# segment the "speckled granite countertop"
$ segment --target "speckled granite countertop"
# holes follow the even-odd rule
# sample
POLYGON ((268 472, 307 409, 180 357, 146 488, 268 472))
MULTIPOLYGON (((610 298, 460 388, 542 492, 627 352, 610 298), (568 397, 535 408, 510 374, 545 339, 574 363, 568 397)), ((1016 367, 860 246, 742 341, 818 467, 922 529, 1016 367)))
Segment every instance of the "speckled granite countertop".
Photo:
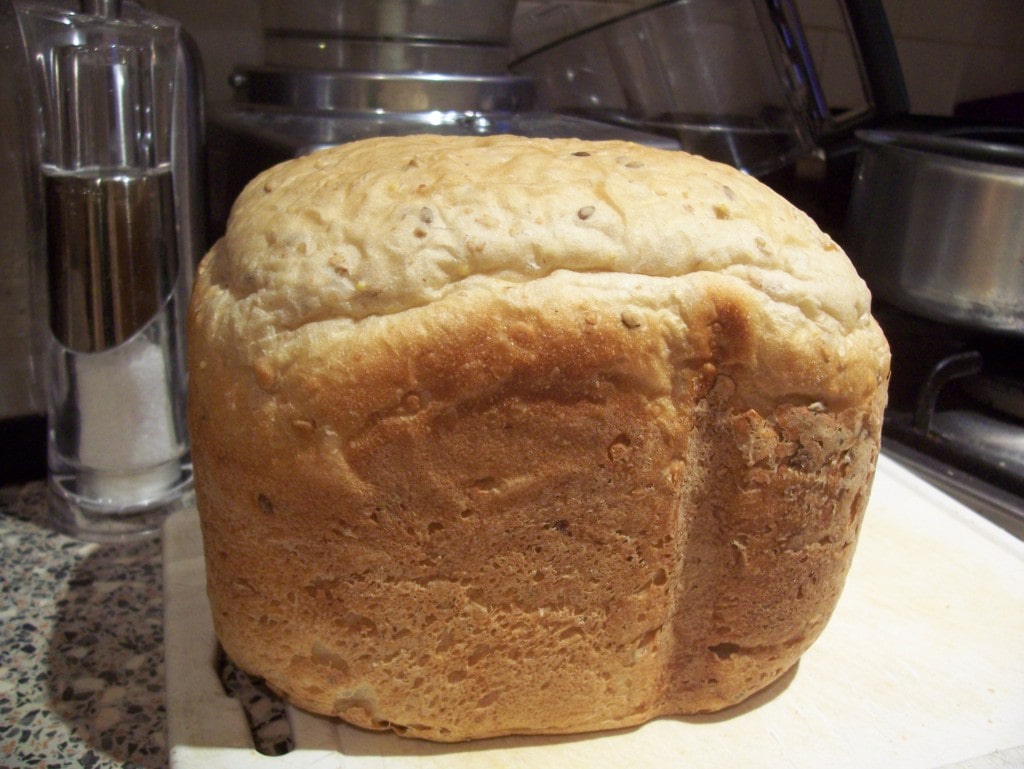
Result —
POLYGON ((0 487, 0 767, 141 767, 159 769, 168 766, 165 726, 163 608, 161 545, 159 539, 123 544, 86 544, 55 532, 47 526, 44 487, 42 483, 0 487))

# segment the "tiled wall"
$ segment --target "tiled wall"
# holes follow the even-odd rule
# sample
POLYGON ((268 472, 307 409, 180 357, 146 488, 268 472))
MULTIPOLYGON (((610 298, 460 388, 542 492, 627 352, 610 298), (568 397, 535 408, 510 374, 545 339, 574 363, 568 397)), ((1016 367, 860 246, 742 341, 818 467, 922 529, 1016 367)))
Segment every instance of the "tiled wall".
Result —
MULTIPOLYGON (((884 0, 911 100, 912 111, 921 114, 950 114, 956 102, 1024 90, 1024 0, 884 0)), ((198 40, 208 75, 208 94, 212 100, 229 99, 228 75, 237 64, 257 64, 261 59, 259 0, 144 0, 147 6, 183 21, 198 40)), ((838 0, 797 0, 807 33, 830 102, 839 106, 857 98, 859 90, 856 68, 844 42, 846 38, 838 0)))

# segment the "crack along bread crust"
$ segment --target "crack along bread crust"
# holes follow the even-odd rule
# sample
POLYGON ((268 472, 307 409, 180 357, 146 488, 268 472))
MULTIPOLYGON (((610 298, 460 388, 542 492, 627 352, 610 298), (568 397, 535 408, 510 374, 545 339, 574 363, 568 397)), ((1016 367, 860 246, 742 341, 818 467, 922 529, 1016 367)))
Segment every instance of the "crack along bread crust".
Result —
POLYGON ((301 706, 365 727, 446 742, 500 735, 580 732, 631 726, 661 715, 716 710, 737 703, 785 673, 821 632, 839 597, 851 561, 877 457, 889 366, 888 345, 870 314, 870 296, 844 254, 804 215, 749 176, 700 158, 618 142, 420 136, 360 141, 283 164, 257 177, 237 200, 227 232, 200 267, 189 316, 190 425, 211 603, 217 634, 229 657, 301 706))

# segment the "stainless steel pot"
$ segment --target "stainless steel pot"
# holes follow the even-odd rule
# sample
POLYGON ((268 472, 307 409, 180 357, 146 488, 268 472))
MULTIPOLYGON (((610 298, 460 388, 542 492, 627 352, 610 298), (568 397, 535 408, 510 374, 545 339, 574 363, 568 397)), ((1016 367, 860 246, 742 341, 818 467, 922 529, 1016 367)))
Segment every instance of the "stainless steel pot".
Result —
POLYGON ((848 214, 845 246, 876 297, 916 315, 974 329, 1024 336, 1024 148, 1011 142, 1024 135, 1010 132, 1001 135, 974 137, 875 131, 859 132, 862 147, 848 214))

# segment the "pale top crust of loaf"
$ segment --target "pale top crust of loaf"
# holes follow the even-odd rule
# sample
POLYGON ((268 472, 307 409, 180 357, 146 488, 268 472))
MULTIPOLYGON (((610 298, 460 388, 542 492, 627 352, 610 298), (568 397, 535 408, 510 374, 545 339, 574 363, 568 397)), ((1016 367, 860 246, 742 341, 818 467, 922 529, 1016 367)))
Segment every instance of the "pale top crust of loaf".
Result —
POLYGON ((215 628, 229 656, 303 706, 373 728, 447 741, 514 733, 562 733, 629 726, 662 714, 715 710, 736 703, 781 675, 817 637, 835 606, 852 557, 878 450, 889 368, 889 347, 870 313, 870 295, 841 250, 804 215, 751 177, 697 157, 617 142, 423 136, 362 141, 289 162, 257 177, 236 202, 228 231, 200 266, 189 317, 190 426, 215 628))
POLYGON ((627 287, 631 277, 670 278, 712 272, 749 285, 775 305, 780 325, 811 323, 818 332, 842 337, 870 322, 870 294, 844 253, 809 217, 753 178, 705 158, 626 143, 527 139, 503 136, 456 140, 428 135, 366 140, 329 149, 268 170, 256 178, 235 202, 226 236, 212 258, 213 279, 230 290, 239 341, 254 340, 319 321, 367 319, 427 305, 482 281, 520 283, 541 280, 563 271, 584 276, 600 275, 627 287))

